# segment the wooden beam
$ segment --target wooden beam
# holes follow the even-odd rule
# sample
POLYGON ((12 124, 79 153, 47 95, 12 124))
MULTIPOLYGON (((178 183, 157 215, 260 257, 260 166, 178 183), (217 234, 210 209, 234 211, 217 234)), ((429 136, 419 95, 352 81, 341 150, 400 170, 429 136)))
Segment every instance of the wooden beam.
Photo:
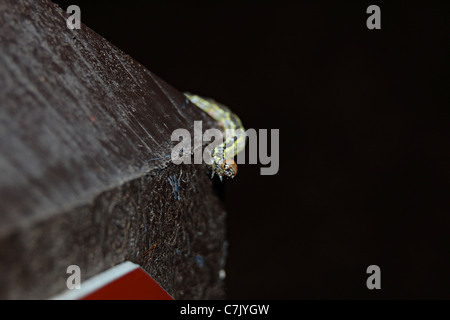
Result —
POLYGON ((8 0, 0 2, 0 204, 0 299, 33 299, 48 298, 66 289, 66 267, 75 264, 81 268, 83 280, 126 260, 138 263, 176 299, 223 298, 223 282, 218 275, 224 266, 225 249, 224 210, 205 165, 174 165, 170 160, 172 131, 181 127, 193 132, 194 120, 203 120, 203 129, 216 125, 209 117, 185 102, 183 95, 83 24, 80 30, 70 30, 66 24, 67 14, 51 1, 8 0), (154 246, 153 260, 145 251, 154 246))

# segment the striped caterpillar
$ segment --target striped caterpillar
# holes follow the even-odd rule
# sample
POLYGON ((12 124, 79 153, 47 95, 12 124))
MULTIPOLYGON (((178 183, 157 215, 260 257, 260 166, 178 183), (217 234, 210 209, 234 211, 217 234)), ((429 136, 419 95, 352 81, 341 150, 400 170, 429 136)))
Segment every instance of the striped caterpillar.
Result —
POLYGON ((213 118, 226 133, 224 142, 214 148, 211 155, 212 157, 212 178, 216 173, 222 182, 223 177, 233 178, 236 176, 238 168, 236 163, 233 158, 243 149, 245 148, 245 131, 239 117, 235 114, 227 107, 211 99, 188 93, 184 93, 187 98, 194 104, 213 118))

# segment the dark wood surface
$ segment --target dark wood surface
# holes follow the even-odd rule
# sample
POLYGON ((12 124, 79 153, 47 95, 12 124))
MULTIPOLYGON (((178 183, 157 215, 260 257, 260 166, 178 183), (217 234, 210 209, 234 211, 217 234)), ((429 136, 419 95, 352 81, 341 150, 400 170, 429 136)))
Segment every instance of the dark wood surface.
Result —
POLYGON ((183 95, 84 25, 80 30, 70 30, 66 25, 67 13, 49 1, 0 1, 0 290, 0 298, 48 298, 64 290, 67 278, 66 267, 73 264, 80 266, 83 280, 127 259, 140 264, 176 299, 223 298, 223 285, 219 277, 225 256, 224 211, 205 165, 174 165, 170 160, 170 152, 174 144, 170 139, 173 129, 185 128, 193 132, 194 120, 203 120, 204 130, 214 125, 212 120, 192 105, 186 104, 183 95), (157 243, 153 260, 144 252, 157 243))

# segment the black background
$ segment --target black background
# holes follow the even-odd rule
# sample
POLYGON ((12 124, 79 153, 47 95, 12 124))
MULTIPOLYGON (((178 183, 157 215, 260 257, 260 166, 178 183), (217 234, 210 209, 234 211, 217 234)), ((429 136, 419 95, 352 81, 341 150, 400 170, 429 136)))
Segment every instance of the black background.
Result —
POLYGON ((442 2, 323 2, 157 2, 57 1, 64 10, 72 3, 81 7, 81 21, 178 89, 212 97, 229 106, 240 116, 246 128, 280 129, 280 169, 275 176, 260 176, 260 165, 240 165, 237 179, 226 183, 229 249, 227 269, 227 296, 234 299, 415 298, 450 298, 449 201, 449 103, 444 101, 448 93, 449 4, 442 2), (373 264, 380 266, 382 290, 368 290, 366 268, 373 264), (377 4, 381 9, 381 30, 367 30, 367 6, 377 4))

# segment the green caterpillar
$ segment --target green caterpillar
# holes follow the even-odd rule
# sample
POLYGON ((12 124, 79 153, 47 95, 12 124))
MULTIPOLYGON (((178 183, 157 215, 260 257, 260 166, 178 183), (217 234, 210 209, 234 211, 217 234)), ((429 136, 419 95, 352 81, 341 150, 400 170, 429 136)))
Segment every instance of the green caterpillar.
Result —
POLYGON ((224 142, 215 147, 212 153, 213 162, 211 163, 212 169, 212 178, 216 173, 222 182, 223 177, 233 178, 236 176, 238 168, 236 163, 233 158, 241 151, 245 148, 245 131, 241 121, 238 116, 231 111, 228 107, 211 99, 188 93, 184 93, 187 98, 194 104, 213 118, 226 133, 224 142))

